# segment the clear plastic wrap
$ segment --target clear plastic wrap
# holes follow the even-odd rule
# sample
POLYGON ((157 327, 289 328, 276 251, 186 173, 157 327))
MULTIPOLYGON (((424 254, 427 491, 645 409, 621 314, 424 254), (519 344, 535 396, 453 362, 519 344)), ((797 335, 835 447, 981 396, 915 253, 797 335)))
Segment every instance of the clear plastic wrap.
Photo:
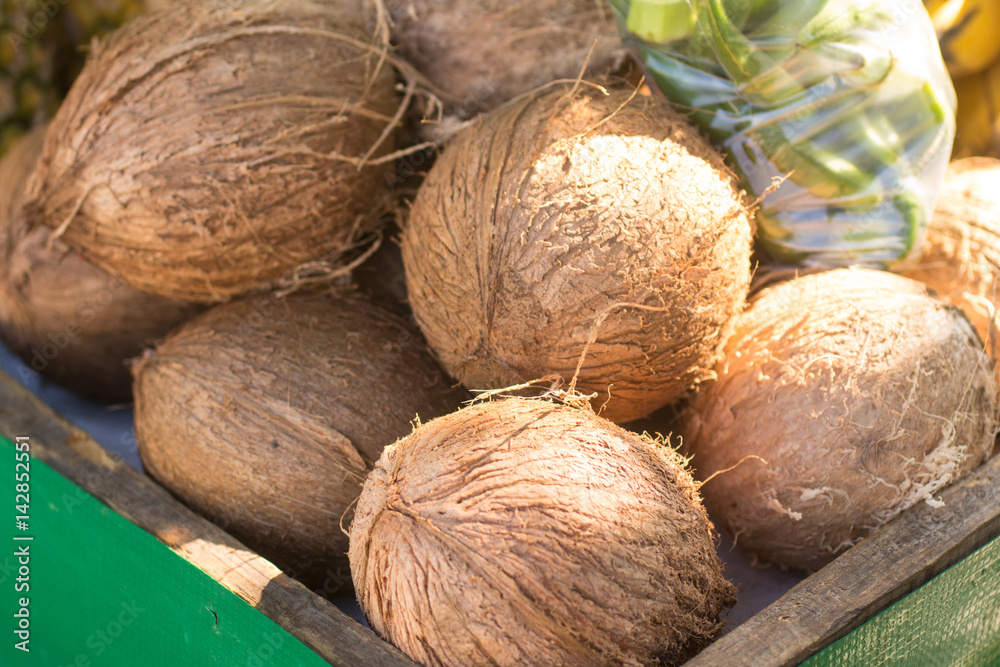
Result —
POLYGON ((774 259, 789 264, 837 266, 856 264, 886 269, 903 261, 918 246, 949 160, 954 133, 955 97, 928 14, 919 0, 609 0, 626 42, 638 57, 652 83, 679 109, 689 111, 694 122, 721 148, 751 198, 762 197, 756 217, 760 244, 774 259))

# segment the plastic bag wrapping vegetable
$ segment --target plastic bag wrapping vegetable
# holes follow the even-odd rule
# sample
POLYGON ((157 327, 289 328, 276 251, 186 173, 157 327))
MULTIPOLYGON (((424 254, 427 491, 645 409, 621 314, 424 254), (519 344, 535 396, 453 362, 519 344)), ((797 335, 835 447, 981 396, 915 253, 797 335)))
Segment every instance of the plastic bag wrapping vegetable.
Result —
POLYGON ((897 264, 919 245, 922 231, 934 207, 954 139, 955 97, 929 17, 919 0, 609 0, 626 42, 639 58, 650 78, 676 107, 689 110, 693 120, 721 148, 751 197, 763 196, 757 216, 758 237, 765 250, 777 261, 795 264, 833 266, 856 264, 887 268, 897 264), (767 194, 777 177, 781 184, 767 194))

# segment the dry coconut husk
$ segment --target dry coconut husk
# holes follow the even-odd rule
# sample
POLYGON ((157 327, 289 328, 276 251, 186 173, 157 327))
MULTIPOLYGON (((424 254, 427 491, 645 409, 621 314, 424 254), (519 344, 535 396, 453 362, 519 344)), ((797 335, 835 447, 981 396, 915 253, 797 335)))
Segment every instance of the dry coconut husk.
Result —
POLYGON ((890 273, 863 269, 840 269, 793 279, 762 290, 739 319, 714 383, 703 385, 688 414, 684 432, 709 510, 746 550, 781 566, 811 570, 819 568, 902 511, 921 501, 936 502, 935 494, 982 463, 990 453, 997 428, 997 385, 976 331, 959 309, 934 297, 923 284, 890 273))
POLYGON ((974 157, 951 162, 942 185, 935 211, 928 226, 924 245, 917 263, 903 271, 903 275, 925 283, 935 290, 939 296, 961 308, 972 322, 987 345, 987 351, 995 362, 1000 356, 997 327, 1000 322, 996 311, 1000 308, 1000 193, 1000 159, 974 157))
POLYGON ((475 405, 417 427, 412 434, 387 448, 365 484, 351 529, 350 560, 357 596, 369 622, 376 631, 424 665, 473 666, 676 664, 690 657, 722 631, 721 613, 735 602, 735 589, 726 579, 715 550, 711 526, 683 459, 669 448, 656 445, 586 411, 542 401, 515 398, 475 405))
POLYGON ((361 299, 299 292, 288 297, 260 296, 217 306, 175 332, 137 365, 135 418, 140 457, 147 471, 189 506, 213 520, 290 574, 327 594, 350 588, 345 527, 364 479, 386 445, 410 432, 412 419, 437 417, 457 408, 467 395, 453 389, 414 328, 382 309, 361 299))
POLYGON ((43 126, 24 136, 0 162, 0 271, 0 334, 9 347, 33 370, 82 395, 101 400, 126 402, 131 400, 131 375, 127 362, 146 346, 198 312, 199 307, 148 294, 128 286, 122 279, 93 266, 59 240, 51 238, 51 231, 45 227, 29 231, 20 206, 25 179, 40 155, 45 131, 43 126))
POLYGON ((414 202, 401 242, 410 300, 419 324, 445 368, 469 389, 495 389, 553 375, 594 397, 593 406, 616 423, 637 419, 681 397, 689 386, 708 376, 719 354, 729 323, 745 302, 750 278, 751 224, 735 181, 716 151, 679 115, 657 100, 617 91, 556 86, 499 109, 456 136, 430 171, 414 202))
POLYGON ((53 121, 37 173, 32 178, 28 206, 32 228, 44 225, 98 266, 123 276, 134 287, 177 299, 204 302, 220 301, 270 284, 304 262, 327 261, 334 269, 378 222, 378 201, 386 192, 385 168, 372 162, 392 148, 394 118, 399 104, 394 89, 395 74, 376 38, 366 35, 366 15, 353 4, 312 0, 227 0, 214 3, 187 2, 134 20, 96 48, 53 121))
POLYGON ((432 85, 447 115, 465 119, 494 108, 518 95, 558 79, 575 79, 584 71, 591 74, 607 71, 624 50, 613 15, 605 2, 594 0, 543 0, 527 3, 513 3, 494 0, 384 0, 393 24, 392 35, 401 57, 410 62, 432 85))

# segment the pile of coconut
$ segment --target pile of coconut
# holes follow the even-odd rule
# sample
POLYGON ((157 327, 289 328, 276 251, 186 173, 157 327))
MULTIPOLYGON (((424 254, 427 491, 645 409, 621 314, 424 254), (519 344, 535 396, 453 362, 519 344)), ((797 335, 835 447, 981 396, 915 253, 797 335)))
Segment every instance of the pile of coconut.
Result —
POLYGON ((228 0, 185 4, 131 22, 91 50, 82 73, 52 123, 27 136, 0 163, 0 335, 27 365, 53 381, 102 401, 133 402, 139 450, 145 471, 184 502, 323 595, 354 595, 374 631, 425 665, 680 664, 720 635, 738 594, 717 551, 717 525, 763 563, 816 570, 917 502, 935 502, 940 490, 980 465, 993 451, 999 402, 995 367, 1000 239, 1000 165, 981 159, 952 166, 921 257, 901 275, 857 267, 802 274, 759 267, 754 256, 754 210, 716 149, 661 97, 638 85, 604 3, 544 0, 527 5, 435 0, 228 0), (664 409, 680 415, 676 437, 649 437, 635 423, 664 409))

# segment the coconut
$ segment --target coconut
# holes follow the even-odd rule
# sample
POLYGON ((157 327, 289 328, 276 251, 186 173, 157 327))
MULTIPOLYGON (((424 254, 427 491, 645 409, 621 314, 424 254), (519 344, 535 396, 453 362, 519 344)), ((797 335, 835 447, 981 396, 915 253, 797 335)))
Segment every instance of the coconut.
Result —
POLYGON ((589 73, 608 71, 616 57, 624 51, 612 13, 605 3, 592 0, 544 0, 514 5, 496 0, 387 0, 386 4, 393 22, 393 38, 401 55, 433 84, 447 114, 465 119, 494 108, 518 95, 558 79, 576 79, 584 69, 589 73))
POLYGON ((939 296, 961 308, 971 320, 983 340, 987 342, 990 355, 996 361, 999 351, 997 340, 997 311, 1000 307, 1000 284, 997 279, 1000 274, 1000 160, 980 156, 959 160, 950 164, 932 217, 927 230, 925 242, 916 265, 904 270, 903 275, 927 283, 939 296))
POLYGON ((445 368, 470 389, 500 388, 549 376, 561 377, 564 388, 577 378, 576 389, 595 394, 593 405, 618 423, 639 418, 681 397, 687 388, 710 374, 730 322, 745 302, 750 278, 751 226, 735 182, 716 151, 681 117, 660 101, 623 92, 562 87, 523 98, 495 112, 456 136, 430 171, 416 197, 403 235, 402 250, 410 301, 419 324, 445 368))
POLYGON ((735 589, 726 579, 715 550, 711 527, 685 463, 673 450, 649 442, 591 413, 541 400, 514 399, 475 405, 425 424, 387 449, 364 485, 351 529, 350 564, 359 601, 372 628, 425 666, 674 664, 691 656, 721 631, 720 614, 734 602, 735 589))
POLYGON ((187 3, 134 20, 96 48, 53 121, 37 172, 32 177, 27 205, 32 228, 45 225, 97 266, 120 275, 135 288, 178 299, 213 303, 271 284, 302 263, 325 261, 333 268, 378 221, 377 202, 386 190, 383 169, 367 161, 392 148, 392 119, 397 107, 393 72, 378 44, 366 36, 363 14, 350 4, 317 0, 229 0, 215 3, 187 3))
POLYGON ((688 414, 684 431, 698 477, 705 481, 702 492, 711 514, 752 554, 785 567, 812 570, 822 566, 904 510, 921 501, 933 503, 938 492, 982 463, 991 451, 997 427, 997 385, 976 331, 959 309, 934 297, 923 284, 886 272, 862 269, 840 269, 793 279, 762 290, 739 319, 714 383, 703 385, 688 414))
POLYGON ((411 431, 411 419, 435 417, 455 409, 466 396, 452 388, 415 329, 377 306, 357 298, 301 293, 285 298, 258 296, 215 307, 192 320, 147 354, 136 368, 135 422, 139 451, 145 469, 184 502, 217 523, 290 574, 328 594, 351 586, 347 560, 348 538, 341 528, 366 476, 386 445, 411 431))
POLYGON ((25 179, 41 152, 45 128, 37 128, 20 140, 0 163, 0 293, 0 333, 8 346, 32 368, 46 377, 85 396, 106 401, 131 401, 131 376, 127 361, 141 352, 145 345, 163 336, 199 310, 195 306, 141 292, 127 285, 123 280, 90 264, 44 228, 29 231, 20 207, 25 179))

